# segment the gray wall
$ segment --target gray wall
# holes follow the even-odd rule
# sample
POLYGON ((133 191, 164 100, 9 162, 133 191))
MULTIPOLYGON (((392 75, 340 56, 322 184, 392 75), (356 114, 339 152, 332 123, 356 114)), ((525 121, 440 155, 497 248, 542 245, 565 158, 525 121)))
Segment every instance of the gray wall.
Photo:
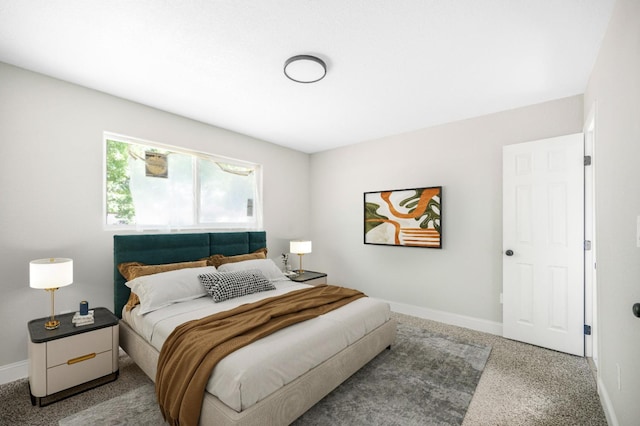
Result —
POLYGON ((309 210, 307 201, 309 156, 305 154, 153 109, 101 93, 0 63, 0 245, 1 296, 0 301, 0 322, 3 326, 0 366, 27 360, 26 323, 32 319, 46 316, 50 313, 49 293, 29 288, 28 261, 44 257, 69 257, 74 259, 74 284, 56 291, 56 312, 77 310, 79 301, 85 299, 93 306, 103 306, 113 309, 112 270, 112 232, 104 231, 102 223, 103 171, 103 130, 158 142, 180 146, 262 164, 264 169, 264 227, 268 232, 269 255, 273 258, 288 250, 288 239, 304 235, 307 230, 309 210), (291 194, 296 194, 297 203, 291 203, 291 194))
POLYGON ((636 0, 618 0, 615 8, 585 95, 585 114, 596 104, 595 136, 596 214, 597 264, 599 347, 599 389, 603 400, 611 405, 615 418, 611 418, 610 425, 637 425, 640 419, 640 320, 632 315, 632 304, 640 301, 640 250, 636 241, 637 219, 640 213, 640 2, 636 0), (618 389, 618 373, 621 380, 618 389))
POLYGON ((581 132, 583 124, 582 95, 467 120, 311 155, 311 205, 314 266, 329 273, 330 282, 356 285, 370 295, 402 304, 421 307, 427 316, 440 311, 477 320, 474 328, 483 329, 482 321, 498 324, 502 322, 502 306, 499 302, 502 284, 502 146, 510 144, 581 132), (443 249, 363 245, 363 192, 443 185, 443 249))

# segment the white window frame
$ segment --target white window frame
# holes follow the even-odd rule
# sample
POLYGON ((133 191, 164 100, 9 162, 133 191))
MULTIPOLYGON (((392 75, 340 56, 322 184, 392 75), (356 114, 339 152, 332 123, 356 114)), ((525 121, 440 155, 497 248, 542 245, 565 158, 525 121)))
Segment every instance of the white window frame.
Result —
POLYGON ((158 231, 205 230, 243 231, 250 230, 263 230, 263 210, 262 195, 263 191, 262 174, 262 165, 219 155, 161 143, 110 132, 103 132, 103 167, 102 178, 103 198, 102 216, 103 228, 108 231, 128 230, 145 231, 158 231), (256 220, 249 226, 242 226, 242 224, 206 223, 199 223, 200 187, 200 182, 198 178, 197 161, 194 161, 193 180, 194 225, 179 225, 171 224, 167 225, 131 224, 108 224, 107 219, 107 140, 112 140, 125 143, 142 145, 200 158, 205 158, 209 160, 222 162, 243 167, 248 167, 254 170, 256 187, 253 202, 253 212, 256 220))

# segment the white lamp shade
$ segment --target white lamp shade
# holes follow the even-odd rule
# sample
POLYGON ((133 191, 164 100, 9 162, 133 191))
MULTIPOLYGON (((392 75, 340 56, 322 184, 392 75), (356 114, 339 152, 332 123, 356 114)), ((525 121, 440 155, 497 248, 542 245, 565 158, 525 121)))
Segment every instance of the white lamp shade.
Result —
POLYGON ((48 258, 33 260, 30 263, 30 287, 40 289, 58 288, 69 285, 73 282, 73 263, 72 259, 64 258, 48 258))
POLYGON ((312 242, 310 241, 291 241, 290 244, 290 252, 296 254, 304 254, 311 253, 312 251, 312 242))

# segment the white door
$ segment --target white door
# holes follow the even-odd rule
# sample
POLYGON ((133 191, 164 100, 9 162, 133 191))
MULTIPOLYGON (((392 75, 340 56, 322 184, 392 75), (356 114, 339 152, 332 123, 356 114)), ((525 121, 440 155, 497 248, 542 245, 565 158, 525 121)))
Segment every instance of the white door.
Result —
POLYGON ((565 136, 503 147, 503 333, 504 337, 584 357, 584 180, 583 134, 565 136))

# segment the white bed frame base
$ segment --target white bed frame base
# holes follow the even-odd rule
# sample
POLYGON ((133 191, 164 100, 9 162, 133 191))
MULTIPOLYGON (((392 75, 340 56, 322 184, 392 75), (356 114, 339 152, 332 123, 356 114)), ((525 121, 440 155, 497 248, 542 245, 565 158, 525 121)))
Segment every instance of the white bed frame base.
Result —
MULTIPOLYGON (((290 424, 376 356, 395 342, 397 325, 394 319, 390 320, 324 362, 254 405, 245 410, 238 412, 228 407, 212 394, 205 393, 200 420, 200 425, 214 425, 218 426, 237 425, 273 426, 290 424)), ((159 352, 123 321, 120 320, 120 346, 155 383, 159 352)))

